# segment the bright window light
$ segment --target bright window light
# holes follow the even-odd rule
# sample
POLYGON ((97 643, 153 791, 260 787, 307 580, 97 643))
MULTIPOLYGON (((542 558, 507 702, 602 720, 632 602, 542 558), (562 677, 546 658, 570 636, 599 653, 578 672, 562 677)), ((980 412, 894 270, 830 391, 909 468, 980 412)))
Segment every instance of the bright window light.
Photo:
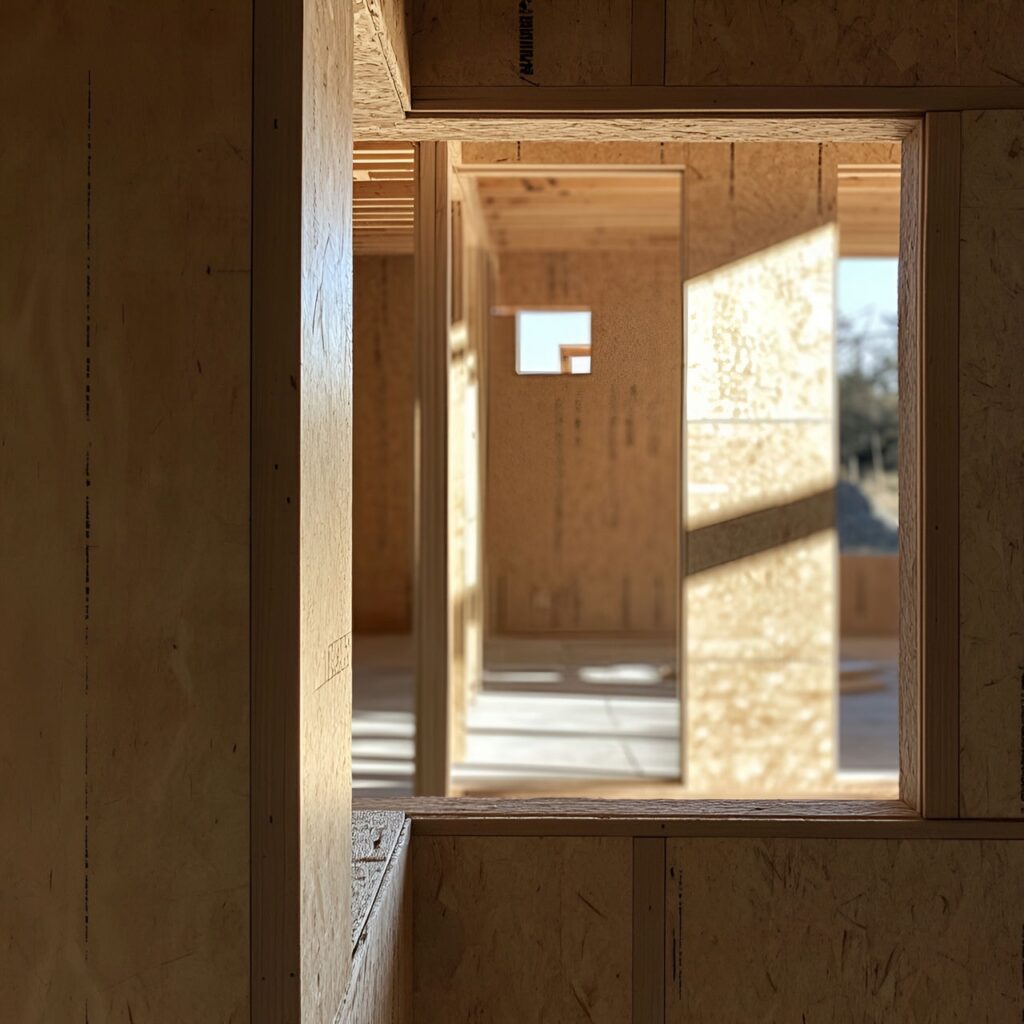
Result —
POLYGON ((560 311, 520 310, 516 313, 516 373, 551 375, 591 373, 591 311, 560 311))

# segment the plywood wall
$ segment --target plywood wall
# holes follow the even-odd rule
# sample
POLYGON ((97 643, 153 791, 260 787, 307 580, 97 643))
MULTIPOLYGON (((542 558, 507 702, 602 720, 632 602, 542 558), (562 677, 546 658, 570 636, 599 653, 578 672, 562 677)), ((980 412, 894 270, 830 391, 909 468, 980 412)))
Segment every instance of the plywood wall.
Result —
POLYGON ((354 269, 354 326, 353 593, 353 625, 356 632, 410 632, 411 622, 413 544, 413 389, 414 379, 413 264, 412 256, 358 256, 354 269))
POLYGON ((0 1019, 17 1022, 248 1020, 249 934, 249 359, 252 4, 226 0, 191 6, 159 0, 144 5, 11 3, 4 7, 2 96, 9 142, 0 165, 0 422, 0 608, 7 637, 0 651, 0 810, 4 839, 0 844, 0 1019))
POLYGON ((1024 580, 1020 560, 1024 544, 1024 350, 1021 343, 1024 322, 1024 172, 1020 166, 1024 116, 1020 111, 989 111, 962 115, 960 254, 960 813, 965 816, 1021 816, 1024 812, 1024 637, 1024 580))
POLYGON ((415 1020, 484 1020, 493 1021, 554 1020, 620 1024, 651 990, 664 994, 664 1017, 665 1021, 934 1020, 1016 1020, 1021 1013, 1021 901, 1024 897, 1024 841, 951 839, 726 838, 632 839, 627 836, 420 836, 413 839, 415 1020), (661 857, 637 856, 644 843, 663 848, 661 857))
POLYGON ((415 837, 412 844, 414 1016, 416 1022, 484 1020, 498 1024, 534 1021, 617 1023, 630 1019, 632 842, 629 838, 485 837, 415 837))
POLYGON ((497 633, 548 631, 672 633, 676 624, 681 330, 678 256, 670 252, 598 252, 507 254, 501 258, 496 300, 499 305, 574 305, 592 308, 593 373, 588 376, 518 376, 515 369, 514 317, 493 316, 489 343, 486 552, 490 628, 497 633))
MULTIPOLYGON (((833 783, 836 766, 836 688, 838 649, 838 556, 835 525, 836 425, 834 358, 834 292, 838 246, 835 225, 827 223, 686 281, 685 448, 685 576, 683 606, 686 782, 696 790, 724 795, 821 792, 833 783)), ((775 190, 771 173, 737 201, 753 205, 760 195, 775 190)))
POLYGON ((772 0, 754 5, 742 0, 690 0, 654 5, 618 0, 551 4, 525 3, 512 13, 491 5, 483 12, 469 0, 422 0, 412 5, 411 72, 413 89, 448 86, 491 86, 530 87, 665 85, 791 86, 899 86, 932 85, 1001 86, 1022 80, 1024 64, 1010 41, 1020 29, 1011 0, 981 5, 948 0, 917 0, 899 5, 871 4, 822 5, 814 0, 772 0))
POLYGON ((783 839, 683 839, 667 841, 666 942, 667 947, 666 1022, 838 1020, 1013 1021, 1021 1015, 1021 901, 1024 897, 1024 843, 1011 841, 783 839))

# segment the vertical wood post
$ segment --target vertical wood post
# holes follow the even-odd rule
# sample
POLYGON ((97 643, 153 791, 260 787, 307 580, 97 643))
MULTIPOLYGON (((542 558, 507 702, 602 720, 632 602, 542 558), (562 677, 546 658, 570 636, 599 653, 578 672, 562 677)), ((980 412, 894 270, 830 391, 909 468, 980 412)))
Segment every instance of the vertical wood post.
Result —
POLYGON ((920 441, 921 457, 919 547, 921 596, 920 615, 921 699, 921 811, 925 817, 957 817, 959 813, 959 391, 959 245, 961 116, 957 111, 927 114, 924 129, 922 304, 920 441))
POLYGON ((448 789, 450 750, 449 696, 450 612, 448 549, 448 480, 449 286, 450 234, 447 143, 419 142, 416 148, 415 272, 416 396, 414 420, 415 492, 414 621, 416 684, 415 792, 419 795, 445 795, 448 789))

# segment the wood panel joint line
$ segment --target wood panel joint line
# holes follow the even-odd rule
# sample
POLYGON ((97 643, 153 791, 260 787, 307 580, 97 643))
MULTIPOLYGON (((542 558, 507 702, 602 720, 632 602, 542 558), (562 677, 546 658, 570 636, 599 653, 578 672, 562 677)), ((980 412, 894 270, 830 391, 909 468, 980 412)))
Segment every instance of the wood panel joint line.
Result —
POLYGON ((632 991, 632 1024, 665 1024, 666 924, 666 841, 662 838, 634 838, 633 843, 632 991))

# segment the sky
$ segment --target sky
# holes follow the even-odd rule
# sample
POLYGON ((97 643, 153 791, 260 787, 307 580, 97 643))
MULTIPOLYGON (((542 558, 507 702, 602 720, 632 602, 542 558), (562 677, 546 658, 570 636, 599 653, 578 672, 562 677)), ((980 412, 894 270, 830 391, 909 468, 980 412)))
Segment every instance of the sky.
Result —
POLYGON ((516 313, 517 321, 517 372, 557 374, 561 372, 559 351, 560 345, 590 345, 590 311, 565 312, 520 311, 516 313))
POLYGON ((880 314, 896 316, 898 290, 897 279, 897 259, 855 258, 839 259, 837 281, 837 314, 841 316, 856 317, 866 310, 873 308, 880 314))

